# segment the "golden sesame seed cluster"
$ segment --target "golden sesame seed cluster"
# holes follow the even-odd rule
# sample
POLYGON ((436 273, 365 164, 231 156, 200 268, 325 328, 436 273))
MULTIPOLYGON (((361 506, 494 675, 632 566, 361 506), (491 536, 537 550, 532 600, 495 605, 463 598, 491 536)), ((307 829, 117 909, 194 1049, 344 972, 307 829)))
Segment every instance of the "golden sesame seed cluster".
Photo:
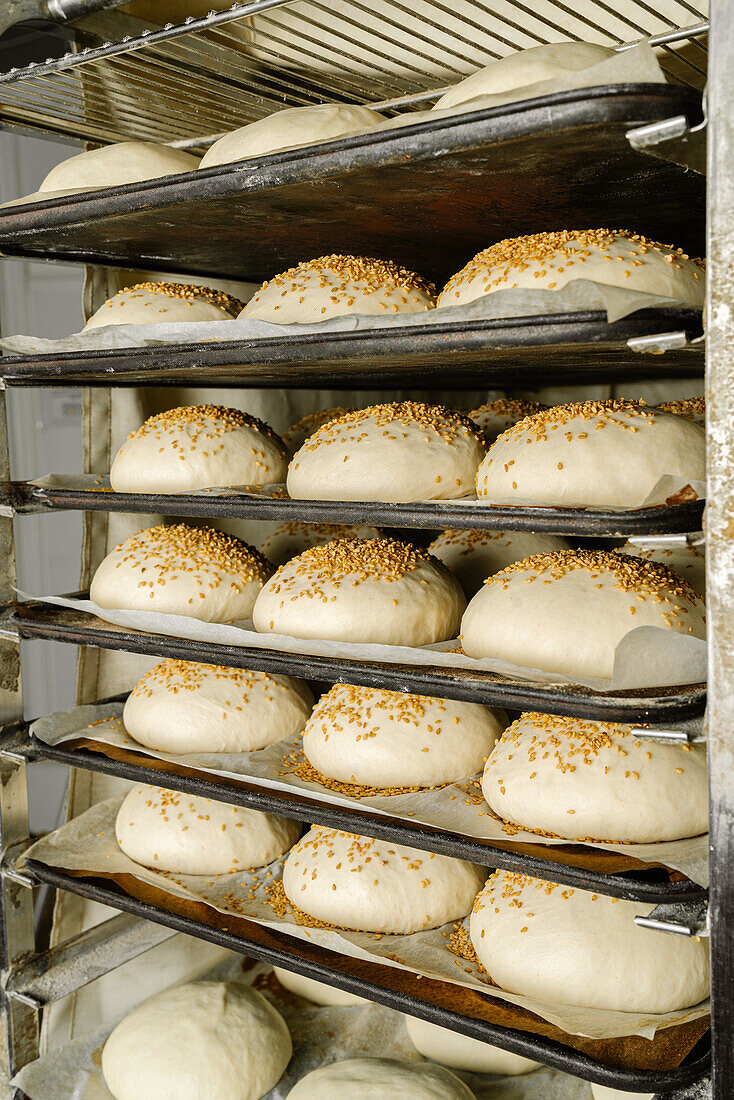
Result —
POLYGON ((705 400, 702 396, 668 402, 664 402, 657 406, 660 409, 674 414, 683 416, 697 423, 705 424, 705 400))
POLYGON ((234 297, 208 287, 189 284, 158 282, 143 282, 121 290, 102 305, 92 316, 84 327, 86 331, 110 325, 173 322, 192 322, 226 320, 236 317, 243 307, 243 303, 234 297))
POLYGON ((277 566, 285 564, 294 557, 306 550, 339 539, 376 539, 382 536, 378 528, 367 525, 313 524, 293 522, 286 522, 275 527, 265 536, 260 545, 261 552, 277 566))
POLYGON ((339 406, 308 414, 301 418, 284 432, 282 438, 290 453, 295 453, 302 445, 308 437, 312 435, 323 425, 347 413, 355 412, 356 408, 339 406))
POLYGON ((691 545, 671 548, 662 547, 642 548, 628 542, 618 552, 636 557, 649 562, 656 562, 665 566, 685 580, 699 596, 705 597, 706 587, 706 569, 704 548, 691 545))
POLYGON ((540 402, 506 398, 499 398, 491 401, 469 411, 468 416, 482 431, 488 444, 493 443, 499 435, 514 424, 527 417, 544 410, 548 407, 540 402))

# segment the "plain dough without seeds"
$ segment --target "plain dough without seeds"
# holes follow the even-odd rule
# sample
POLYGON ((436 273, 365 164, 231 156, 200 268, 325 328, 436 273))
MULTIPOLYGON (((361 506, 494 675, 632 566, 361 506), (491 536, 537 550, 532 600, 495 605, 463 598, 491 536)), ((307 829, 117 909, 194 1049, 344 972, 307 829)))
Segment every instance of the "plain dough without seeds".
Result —
POLYGON ((510 1076, 522 1075, 539 1068, 540 1064, 492 1045, 407 1014, 404 1018, 409 1036, 418 1053, 429 1059, 451 1068, 477 1073, 510 1076))
POLYGON ((489 444, 493 443, 500 434, 519 421, 530 415, 545 410, 547 406, 539 402, 532 402, 515 399, 496 399, 469 411, 467 415, 479 426, 489 444))
POLYGON ((108 554, 97 569, 90 587, 90 599, 100 607, 183 615, 209 622, 229 622, 250 618, 258 594, 266 578, 272 574, 272 567, 257 551, 238 540, 207 528, 196 528, 182 524, 147 529, 127 538, 108 554))
POLYGON ((192 875, 223 875, 265 866, 281 856, 296 840, 300 832, 300 823, 279 816, 144 784, 136 784, 127 794, 118 812, 115 829, 120 848, 134 862, 158 871, 192 875))
POLYGON ((82 332, 113 325, 182 322, 202 322, 228 320, 236 317, 242 303, 228 295, 210 288, 191 284, 182 284, 147 282, 125 288, 106 301, 88 320, 82 332))
POLYGON ((650 549, 638 547, 628 542, 620 548, 619 552, 648 561, 657 562, 664 565, 678 574, 691 585, 699 595, 705 596, 706 588, 706 576, 704 547, 691 546, 668 548, 659 547, 650 549))
POLYGON ((258 547, 262 553, 276 565, 284 564, 299 554, 313 546, 323 545, 335 539, 371 539, 380 537, 380 532, 377 528, 367 525, 355 526, 331 524, 316 524, 288 522, 278 525, 266 535, 258 547))
POLYGON ((139 681, 124 704, 123 721, 126 730, 136 741, 156 751, 176 754, 199 753, 238 753, 258 750, 283 739, 291 738, 302 730, 313 706, 313 696, 305 683, 290 677, 171 659, 159 663, 139 681))
POLYGON ((276 152, 330 141, 358 131, 371 130, 386 117, 363 106, 350 105, 324 104, 312 106, 290 108, 276 112, 227 134, 212 145, 199 164, 200 169, 210 168, 216 165, 239 161, 276 152))
POLYGON ((484 771, 482 789, 488 805, 502 819, 529 829, 573 840, 588 839, 621 843, 657 843, 700 835, 708 832, 708 782, 707 755, 704 746, 664 744, 632 735, 630 726, 527 712, 509 726, 491 753, 484 771))
POLYGON ((292 1046, 286 1022, 260 993, 237 982, 196 982, 167 990, 140 1005, 120 1022, 106 1041, 101 1058, 104 1079, 115 1100, 174 1100, 259 1100, 276 1085, 291 1058, 292 1046))
POLYGON ((349 1006, 370 1004, 368 1000, 337 987, 326 984, 285 969, 274 967, 274 972, 282 986, 289 991, 316 1004, 331 1006, 349 1006))
POLYGON ((284 444, 267 424, 238 410, 218 406, 202 405, 175 408, 148 418, 140 428, 130 434, 112 462, 110 480, 114 491, 136 493, 179 493, 214 487, 262 485, 284 482, 287 470, 287 452, 284 444))
POLYGON ((467 656, 500 658, 519 666, 574 677, 612 678, 615 648, 626 634, 639 626, 652 626, 705 639, 705 608, 702 599, 681 579, 661 565, 602 551, 570 551, 529 558, 493 575, 471 601, 463 617, 461 631, 462 647, 467 656))
POLYGON ((706 475, 705 430, 689 420, 633 402, 619 401, 593 402, 559 405, 521 421, 497 438, 477 472, 477 496, 494 504, 521 504, 578 507, 637 508, 643 504, 663 475, 671 475, 682 483, 703 481, 706 475))
POLYGON ((559 536, 521 532, 497 532, 482 530, 446 530, 436 537, 428 548, 429 552, 443 562, 457 578, 468 598, 475 594, 489 576, 519 560, 536 555, 570 548, 567 540, 559 536))
POLYGON ((39 192, 51 192, 60 190, 114 187, 180 173, 190 172, 199 166, 199 158, 183 151, 151 142, 132 141, 113 144, 80 153, 56 165, 44 179, 39 188, 39 192))
POLYGON ((342 782, 382 788, 441 785, 467 778, 481 770, 507 721, 504 711, 466 702, 342 684, 337 684, 321 697, 306 725, 303 736, 304 752, 311 764, 323 775, 342 782))
POLYGON ((413 401, 373 406, 348 414, 321 427, 296 452, 288 468, 287 487, 291 498, 405 502, 432 499, 453 499, 474 493, 476 473, 486 451, 481 435, 471 421, 460 413, 442 406, 431 406, 413 401))
POLYGON ((655 1100, 654 1094, 644 1094, 621 1091, 593 1083, 591 1083, 591 1088, 593 1100, 655 1100))
POLYGON ((403 1063, 387 1059, 361 1058, 340 1061, 314 1070, 299 1081, 289 1094, 289 1100, 385 1100, 389 1096, 405 1100, 474 1100, 474 1095, 464 1083, 447 1070, 439 1066, 417 1063, 403 1063))
POLYGON ((305 551, 277 570, 257 598, 253 613, 255 629, 260 632, 343 641, 414 646, 420 646, 450 639, 456 636, 466 602, 459 583, 442 563, 414 547, 391 539, 338 540, 305 551))
POLYGON ((709 949, 705 940, 658 934, 634 924, 635 915, 649 916, 654 906, 573 889, 510 872, 497 872, 491 875, 475 903, 470 922, 470 938, 480 962, 501 989, 543 1001, 605 1010, 640 1013, 668 1013, 701 1003, 710 993, 709 949))
POLYGON ((573 280, 583 279, 614 287, 656 295, 702 309, 705 298, 704 261, 689 258, 681 249, 651 241, 637 234, 602 229, 543 233, 503 240, 478 253, 465 267, 450 279, 439 296, 437 307, 461 305, 497 291, 516 288, 545 289, 560 289, 573 280))
POLYGON ((485 878, 484 870, 474 864, 401 845, 315 826, 288 853, 283 872, 283 887, 290 902, 311 917, 345 929, 393 934, 405 934, 434 928, 466 916, 485 878))

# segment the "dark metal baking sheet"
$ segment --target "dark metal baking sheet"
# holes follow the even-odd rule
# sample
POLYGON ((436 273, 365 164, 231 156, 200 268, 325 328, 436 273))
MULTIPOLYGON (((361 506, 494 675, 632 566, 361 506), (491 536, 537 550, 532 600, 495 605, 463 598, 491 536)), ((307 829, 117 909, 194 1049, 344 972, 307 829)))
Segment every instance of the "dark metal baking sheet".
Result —
POLYGON ((260 281, 306 258, 334 252, 389 257, 441 283, 490 242, 531 232, 604 225, 631 229, 699 256, 704 250, 705 178, 669 162, 633 150, 626 137, 628 129, 681 114, 694 126, 702 120, 700 92, 672 84, 622 84, 571 91, 355 137, 154 181, 0 209, 0 250, 6 255, 94 263, 260 281))
POLYGON ((298 676, 307 679, 356 684, 465 700, 515 710, 530 710, 591 719, 637 723, 665 724, 701 715, 705 711, 706 685, 702 684, 601 694, 576 685, 558 686, 504 678, 488 672, 359 661, 342 658, 306 656, 279 651, 202 642, 141 632, 106 623, 90 614, 34 601, 18 605, 11 618, 22 638, 42 638, 91 647, 141 653, 298 676))
POLYGON ((609 324, 603 311, 588 311, 458 323, 431 320, 418 327, 400 327, 275 338, 19 356, 0 357, 0 371, 8 386, 204 385, 218 387, 249 385, 264 387, 384 388, 417 385, 421 388, 519 386, 576 383, 606 383, 611 379, 631 381, 640 378, 701 377, 704 369, 703 344, 676 346, 660 354, 634 352, 627 344, 629 339, 681 332, 689 342, 702 334, 701 311, 682 308, 643 310, 609 324))
POLYGON ((463 1014, 454 1007, 449 1007, 437 991, 445 991, 447 984, 424 978, 418 982, 401 971, 399 979, 391 967, 359 963, 359 974, 354 960, 292 938, 278 930, 250 924, 247 938, 229 931, 223 919, 218 927, 146 903, 127 894, 113 882, 94 878, 78 878, 29 858, 25 866, 36 880, 120 910, 130 912, 142 918, 373 1000, 390 1008, 416 1016, 576 1076, 621 1090, 632 1090, 650 1093, 667 1092, 697 1080, 709 1070, 711 1060, 709 1039, 704 1037, 680 1067, 663 1070, 633 1070, 607 1065, 583 1052, 540 1035, 499 1026, 486 1020, 463 1014))

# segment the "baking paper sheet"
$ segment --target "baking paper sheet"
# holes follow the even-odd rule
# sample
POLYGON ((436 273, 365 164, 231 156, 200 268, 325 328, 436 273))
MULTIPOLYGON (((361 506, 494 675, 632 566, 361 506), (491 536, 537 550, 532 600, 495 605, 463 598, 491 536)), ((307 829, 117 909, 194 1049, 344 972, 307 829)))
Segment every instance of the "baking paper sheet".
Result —
MULTIPOLYGON (((554 840, 514 826, 509 828, 492 814, 477 783, 469 780, 435 789, 397 795, 358 798, 335 792, 319 784, 308 782, 288 772, 284 759, 301 749, 301 735, 254 752, 235 754, 170 754, 154 751, 141 745, 125 731, 122 723, 123 703, 83 706, 71 712, 56 713, 36 721, 30 729, 36 738, 52 746, 77 741, 81 738, 132 751, 203 772, 215 773, 236 779, 254 779, 261 786, 277 791, 298 791, 318 796, 321 801, 348 809, 369 809, 379 814, 410 819, 411 823, 427 824, 468 838, 491 841, 557 845, 579 844, 674 868, 702 886, 709 885, 708 835, 664 843, 638 844, 613 844, 554 840)), ((165 787, 165 774, 157 774, 152 781, 165 787)), ((705 751, 701 746, 694 751, 705 751)))
POLYGON ((651 1038, 657 1029, 696 1019, 709 1013, 708 1001, 683 1011, 662 1014, 617 1012, 548 1003, 506 992, 488 983, 475 963, 455 957, 446 947, 454 925, 408 935, 386 935, 330 930, 297 924, 293 915, 279 917, 268 902, 269 891, 281 878, 283 860, 257 871, 212 877, 163 874, 138 865, 124 855, 116 841, 114 824, 122 799, 116 798, 100 803, 30 847, 25 855, 50 866, 88 875, 127 875, 184 899, 200 901, 224 913, 231 913, 350 957, 372 961, 484 992, 532 1012, 570 1034, 602 1039, 630 1035, 651 1038))

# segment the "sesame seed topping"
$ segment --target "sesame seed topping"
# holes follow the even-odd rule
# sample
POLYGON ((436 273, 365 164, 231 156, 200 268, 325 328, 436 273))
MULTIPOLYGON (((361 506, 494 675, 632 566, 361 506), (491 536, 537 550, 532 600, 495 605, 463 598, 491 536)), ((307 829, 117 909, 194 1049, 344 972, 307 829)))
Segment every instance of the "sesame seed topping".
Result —
POLYGON ((164 296, 170 298, 176 298, 189 301, 203 300, 222 309, 235 317, 239 314, 244 307, 244 303, 233 297, 209 287, 190 284, 170 283, 162 282, 144 282, 125 288, 117 293, 107 304, 109 305, 122 295, 135 296, 136 292, 147 292, 164 296))

